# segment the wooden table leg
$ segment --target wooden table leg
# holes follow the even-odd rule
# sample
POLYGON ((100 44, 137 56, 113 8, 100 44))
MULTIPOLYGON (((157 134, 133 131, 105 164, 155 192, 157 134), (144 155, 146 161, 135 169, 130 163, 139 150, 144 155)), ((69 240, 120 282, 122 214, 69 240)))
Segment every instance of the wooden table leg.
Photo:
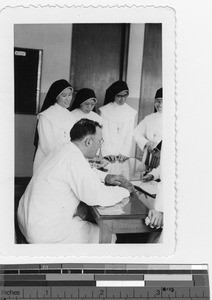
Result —
POLYGON ((100 226, 100 231, 99 242, 102 243, 111 243, 112 239, 112 233, 113 235, 112 228, 112 223, 114 222, 105 220, 103 221, 101 221, 100 226))

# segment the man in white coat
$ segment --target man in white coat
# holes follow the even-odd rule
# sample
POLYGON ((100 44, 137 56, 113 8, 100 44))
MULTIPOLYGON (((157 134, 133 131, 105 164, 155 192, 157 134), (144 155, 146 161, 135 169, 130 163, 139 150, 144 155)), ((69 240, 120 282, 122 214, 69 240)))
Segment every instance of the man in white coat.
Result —
POLYGON ((83 220, 79 216, 75 216, 80 200, 90 206, 98 205, 103 206, 110 206, 119 202, 130 195, 133 187, 127 180, 123 181, 121 177, 99 172, 102 178, 100 179, 96 172, 91 168, 86 158, 93 158, 101 146, 102 142, 102 133, 101 126, 96 122, 86 119, 82 119, 75 124, 70 132, 71 142, 60 145, 51 152, 45 159, 37 171, 33 176, 20 201, 18 211, 18 217, 19 227, 29 243, 99 243, 99 226, 83 220), (106 186, 101 180, 110 183, 118 183, 120 186, 106 186))

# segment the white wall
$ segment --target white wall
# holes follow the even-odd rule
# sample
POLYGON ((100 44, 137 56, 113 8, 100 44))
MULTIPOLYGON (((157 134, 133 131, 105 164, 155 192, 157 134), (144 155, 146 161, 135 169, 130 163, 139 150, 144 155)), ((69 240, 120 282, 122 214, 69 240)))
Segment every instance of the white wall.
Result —
POLYGON ((19 25, 15 25, 14 32, 14 45, 17 47, 23 47, 43 50, 42 78, 41 87, 41 93, 45 93, 48 91, 49 87, 55 80, 65 78, 63 79, 69 80, 71 53, 72 24, 39 24, 33 25, 29 24, 19 25))
MULTIPOLYGON (((34 25, 24 24, 14 25, 14 47, 23 47, 43 50, 43 58, 41 82, 41 98, 40 105, 42 105, 44 97, 51 84, 58 79, 69 79, 71 54, 72 24, 38 24, 34 25)), ((36 115, 26 115, 16 114, 15 119, 15 176, 32 176, 32 169, 34 150, 33 142, 36 123, 36 115)))

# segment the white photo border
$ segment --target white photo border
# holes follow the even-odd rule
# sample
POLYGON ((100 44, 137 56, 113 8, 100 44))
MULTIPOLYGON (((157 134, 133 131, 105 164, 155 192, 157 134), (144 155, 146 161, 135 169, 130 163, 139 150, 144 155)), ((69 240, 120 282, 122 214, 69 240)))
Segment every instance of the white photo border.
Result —
POLYGON ((131 257, 154 256, 167 256, 171 255, 175 252, 176 244, 176 168, 176 105, 175 101, 176 97, 176 77, 175 73, 176 53, 176 46, 175 42, 176 36, 176 20, 175 11, 171 7, 139 6, 104 6, 79 6, 75 5, 71 6, 41 6, 29 5, 29 7, 24 6, 11 7, 7 7, 0 12, 0 31, 1 51, 0 60, 3 71, 0 75, 1 101, 2 116, 0 134, 1 141, 0 158, 1 167, 0 178, 1 201, 0 224, 0 234, 1 240, 0 253, 2 256, 57 257, 65 256, 76 257, 131 257), (13 58, 14 36, 14 24, 42 24, 46 23, 50 24, 87 23, 113 23, 162 23, 163 83, 164 98, 163 105, 163 185, 164 221, 165 225, 163 231, 164 242, 160 244, 117 244, 113 245, 101 244, 90 245, 86 244, 71 245, 66 244, 58 245, 28 245, 18 245, 14 243, 14 107, 13 58))

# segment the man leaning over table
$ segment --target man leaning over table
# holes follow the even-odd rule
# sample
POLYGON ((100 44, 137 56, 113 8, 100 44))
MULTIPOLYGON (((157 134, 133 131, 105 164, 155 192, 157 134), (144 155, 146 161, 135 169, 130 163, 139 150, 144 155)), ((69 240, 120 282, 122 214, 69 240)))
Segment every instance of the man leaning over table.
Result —
POLYGON ((102 130, 99 123, 86 119, 82 119, 73 126, 70 132, 71 142, 59 146, 52 151, 46 158, 33 176, 20 201, 18 211, 18 217, 19 227, 29 243, 99 243, 99 227, 96 225, 84 220, 76 215, 77 208, 81 200, 89 206, 99 205, 102 206, 110 206, 115 204, 128 197, 133 190, 133 186, 121 176, 110 175, 106 173, 93 171, 86 159, 93 158, 100 147, 102 143, 102 130), (120 185, 118 186, 107 186, 100 180, 104 180, 106 183, 120 185))

